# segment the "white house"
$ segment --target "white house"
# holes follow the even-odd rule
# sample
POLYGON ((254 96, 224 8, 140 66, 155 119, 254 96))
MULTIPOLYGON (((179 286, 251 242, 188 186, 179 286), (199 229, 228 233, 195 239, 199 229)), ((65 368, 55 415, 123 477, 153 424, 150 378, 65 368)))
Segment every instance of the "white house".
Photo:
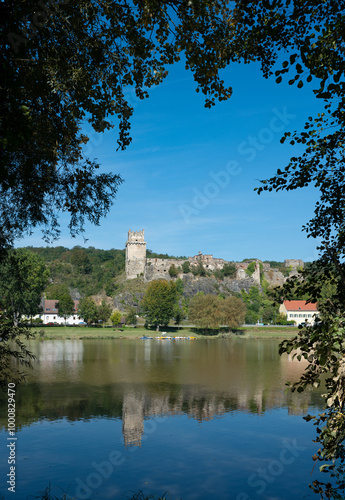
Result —
POLYGON ((293 322, 297 325, 300 325, 302 323, 314 324, 316 318, 318 314, 317 304, 313 303, 307 303, 303 300, 284 300, 283 304, 280 305, 279 312, 287 316, 287 320, 293 322))
MULTIPOLYGON (((43 312, 35 317, 41 318, 44 324, 52 323, 61 324, 65 324, 65 319, 58 314, 58 308, 56 307, 59 301, 57 300, 46 300, 46 299, 42 301, 43 312)), ((78 316, 78 310, 79 300, 74 300, 74 314, 66 319, 66 323, 70 325, 77 325, 84 320, 78 316)))

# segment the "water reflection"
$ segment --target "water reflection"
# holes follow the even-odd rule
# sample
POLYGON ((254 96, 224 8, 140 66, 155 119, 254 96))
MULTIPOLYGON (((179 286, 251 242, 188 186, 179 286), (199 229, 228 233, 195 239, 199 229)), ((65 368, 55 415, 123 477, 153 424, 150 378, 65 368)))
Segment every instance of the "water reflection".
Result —
MULTIPOLYGON (((90 498, 108 500, 129 498, 140 489, 157 496, 168 490, 171 499, 196 500, 235 500, 307 498, 311 472, 314 464, 311 458, 315 451, 314 428, 301 418, 288 416, 318 411, 322 403, 321 390, 299 394, 285 393, 285 382, 299 379, 305 365, 287 356, 279 357, 277 340, 224 340, 190 342, 122 340, 34 341, 28 346, 37 356, 36 370, 27 383, 19 386, 16 395, 16 416, 18 443, 18 498, 32 498, 50 482, 79 500, 90 498), (287 446, 294 450, 293 461, 281 461, 287 446), (268 478, 263 486, 262 474, 268 474, 268 478)), ((6 477, 8 463, 0 460, 0 476, 6 477)), ((3 413, 0 422, 2 436, 6 436, 6 419, 3 413)))
POLYGON ((123 440, 126 446, 140 446, 144 429, 144 419, 165 415, 185 415, 200 422, 207 421, 231 412, 241 412, 259 414, 278 408, 287 407, 289 414, 298 415, 307 413, 309 407, 319 407, 322 403, 320 391, 306 392, 301 395, 285 393, 285 383, 299 378, 305 367, 304 361, 299 362, 290 356, 279 357, 278 342, 271 340, 223 340, 185 342, 161 341, 112 341, 108 340, 62 341, 32 341, 28 347, 37 355, 36 370, 26 385, 19 388, 17 421, 20 427, 42 419, 54 420, 63 417, 71 421, 101 417, 122 419, 123 440))

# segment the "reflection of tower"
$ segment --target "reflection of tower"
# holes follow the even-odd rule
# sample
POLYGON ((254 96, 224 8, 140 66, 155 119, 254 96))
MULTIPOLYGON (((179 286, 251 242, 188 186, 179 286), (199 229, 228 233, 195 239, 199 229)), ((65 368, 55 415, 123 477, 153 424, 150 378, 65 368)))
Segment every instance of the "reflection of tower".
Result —
POLYGON ((141 446, 141 440, 144 429, 144 400, 143 396, 139 396, 129 393, 125 393, 123 401, 122 418, 122 429, 125 446, 141 446))
POLYGON ((126 244, 126 279, 132 279, 136 278, 139 274, 144 274, 145 270, 146 260, 146 243, 144 239, 144 229, 141 231, 128 231, 128 238, 126 244))

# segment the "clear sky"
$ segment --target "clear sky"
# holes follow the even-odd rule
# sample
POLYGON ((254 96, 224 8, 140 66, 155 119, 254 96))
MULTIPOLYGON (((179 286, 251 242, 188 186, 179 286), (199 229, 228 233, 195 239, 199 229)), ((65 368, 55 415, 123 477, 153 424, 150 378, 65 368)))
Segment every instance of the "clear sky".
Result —
MULTIPOLYGON (((276 168, 285 168, 291 155, 298 155, 299 147, 279 144, 284 131, 301 130, 308 116, 316 114, 319 110, 311 88, 296 89, 284 82, 277 85, 273 76, 269 81, 263 78, 257 65, 233 65, 223 72, 224 81, 233 87, 233 95, 228 101, 219 103, 212 109, 204 109, 202 93, 195 93, 195 86, 191 72, 184 69, 183 62, 173 66, 164 84, 151 90, 149 99, 140 102, 132 91, 127 92, 135 109, 132 124, 132 144, 123 152, 116 152, 116 131, 108 132, 104 136, 92 133, 86 151, 92 157, 98 159, 104 171, 112 171, 121 175, 125 182, 120 186, 114 206, 98 228, 87 224, 84 243, 83 237, 71 238, 66 228, 68 219, 61 219, 63 229, 61 238, 52 245, 71 247, 78 245, 105 249, 124 248, 128 230, 144 230, 148 248, 156 252, 190 256, 200 252, 231 260, 240 261, 245 258, 282 261, 286 258, 300 258, 307 262, 316 258, 316 241, 308 238, 301 228, 312 215, 317 192, 312 188, 289 192, 256 194, 253 189, 259 185, 259 180, 274 175, 276 168)), ((32 236, 19 240, 16 246, 46 246, 38 229, 32 236)))

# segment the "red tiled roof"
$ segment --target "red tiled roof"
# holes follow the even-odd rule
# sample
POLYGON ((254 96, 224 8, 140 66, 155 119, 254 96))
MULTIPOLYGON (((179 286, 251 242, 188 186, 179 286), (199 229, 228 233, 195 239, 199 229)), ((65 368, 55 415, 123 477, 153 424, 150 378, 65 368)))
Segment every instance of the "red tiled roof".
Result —
POLYGON ((298 310, 305 311, 317 311, 317 304, 313 303, 306 303, 306 301, 302 300, 284 300, 284 305, 288 311, 300 311, 298 310))
MULTIPOLYGON (((44 302, 44 313, 57 313, 58 310, 56 306, 57 305, 59 301, 57 300, 47 300, 47 298, 44 302)), ((76 313, 78 310, 79 300, 74 300, 74 307, 76 313)))

